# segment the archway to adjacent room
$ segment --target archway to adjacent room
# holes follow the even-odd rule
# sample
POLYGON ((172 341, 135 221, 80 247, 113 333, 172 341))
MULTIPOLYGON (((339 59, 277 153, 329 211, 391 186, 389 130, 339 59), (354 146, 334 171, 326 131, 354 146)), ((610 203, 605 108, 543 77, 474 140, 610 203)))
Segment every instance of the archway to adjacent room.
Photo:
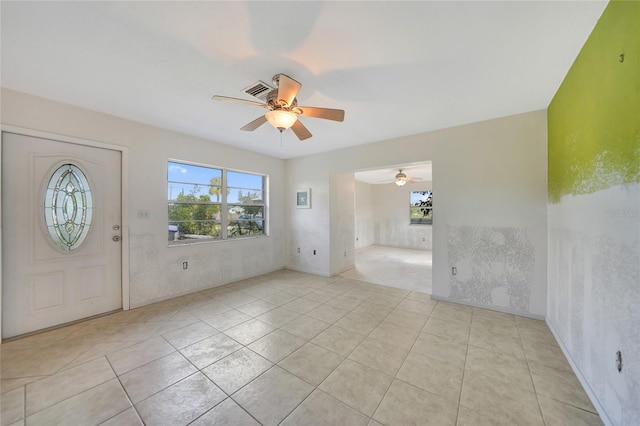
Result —
POLYGON ((343 272, 341 276, 430 294, 432 287, 432 222, 433 218, 431 161, 399 165, 394 165, 379 169, 354 172, 354 207, 355 267, 343 272), (408 180, 405 185, 397 185, 396 181, 400 168, 408 180))

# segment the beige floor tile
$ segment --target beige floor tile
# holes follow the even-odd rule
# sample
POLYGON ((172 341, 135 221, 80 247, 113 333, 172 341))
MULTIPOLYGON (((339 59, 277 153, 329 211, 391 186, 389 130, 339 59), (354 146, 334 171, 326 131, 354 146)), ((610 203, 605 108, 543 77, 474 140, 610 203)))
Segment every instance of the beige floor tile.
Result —
POLYGON ((258 300, 248 304, 237 307, 237 310, 249 315, 256 317, 277 307, 277 305, 271 303, 263 300, 258 300))
MULTIPOLYGON (((12 379, 0 379, 0 393, 3 394, 12 390, 23 387, 29 384, 45 378, 49 376, 33 376, 29 377, 12 379)), ((1 358, 0 362, 2 362, 1 358)))
POLYGON ((99 424, 128 409, 131 405, 117 379, 113 379, 56 404, 26 418, 26 424, 33 426, 48 426, 53 424, 60 425, 78 425, 99 424))
POLYGON ((567 425, 578 426, 599 426, 604 424, 597 414, 577 408, 573 406, 543 396, 539 396, 539 400, 544 420, 546 426, 563 426, 567 425))
POLYGON ((455 339, 462 344, 467 344, 469 339, 470 329, 470 324, 464 323, 454 322, 430 316, 425 325, 422 332, 425 332, 455 339))
POLYGON ((188 326, 162 335, 170 344, 179 349, 183 348, 218 333, 218 330, 217 330, 206 323, 201 321, 199 321, 188 326))
POLYGON ((435 425, 440 426, 455 425, 457 414, 457 405, 443 398, 436 394, 425 391, 395 379, 375 413, 374 418, 384 424, 421 425, 435 425))
POLYGON ((353 426, 366 426, 369 422, 369 418, 365 416, 325 393, 316 389, 312 394, 295 409, 281 424, 283 426, 342 426, 346 425, 353 426))
POLYGON ((120 380, 122 384, 133 403, 141 401, 169 386, 198 371, 193 365, 178 352, 174 352, 164 357, 146 364, 120 376, 120 380))
POLYGON ((459 367, 463 367, 465 363, 468 345, 462 343, 456 338, 448 336, 443 336, 427 333, 420 333, 413 346, 410 352, 415 352, 439 360, 448 362, 459 367))
POLYGON ((224 294, 216 299, 227 305, 231 307, 238 307, 258 300, 257 298, 249 294, 240 291, 236 292, 232 292, 224 294))
POLYGON ((103 357, 53 375, 39 381, 30 384, 26 386, 26 417, 33 414, 68 398, 115 378, 114 372, 105 358, 103 357))
POLYGON ((306 340, 310 340, 329 327, 331 324, 319 320, 305 315, 302 315, 291 322, 280 327, 282 330, 306 340))
POLYGON ((522 341, 526 358, 530 361, 534 361, 538 364, 566 371, 571 373, 573 372, 562 350, 556 345, 551 346, 532 342, 530 341, 524 340, 522 341))
POLYGON ((338 296, 333 292, 328 291, 323 289, 320 289, 303 296, 307 299, 318 302, 323 304, 338 296))
POLYGON ((44 376, 53 374, 60 370, 77 358, 85 350, 77 347, 65 347, 59 342, 40 348, 26 348, 15 350, 2 350, 2 370, 1 374, 3 379, 10 379, 34 376, 44 376))
POLYGON ((194 317, 194 319, 188 320, 174 320, 158 322, 159 326, 154 330, 150 337, 161 336, 174 331, 202 321, 194 317))
POLYGON ((189 425, 192 426, 231 425, 254 426, 260 426, 260 424, 230 398, 228 398, 210 410, 189 425))
POLYGON ((540 364, 534 361, 530 361, 529 365, 536 391, 540 395, 546 396, 554 399, 594 413, 596 412, 581 384, 573 373, 566 371, 548 367, 540 364))
POLYGON ((527 341, 538 344, 542 344, 552 346, 558 346, 558 344, 550 330, 547 328, 519 327, 520 336, 523 341, 527 341))
POLYGON ((516 323, 519 328, 533 328, 545 330, 550 330, 544 320, 539 320, 520 316, 516 316, 516 323))
POLYGON ((330 350, 340 355, 345 357, 359 345, 366 336, 349 330, 348 330, 335 326, 331 326, 314 338, 310 342, 330 350))
POLYGON ((407 357, 402 366, 397 374, 397 378, 419 388, 439 395, 457 405, 459 401, 461 391, 463 372, 463 368, 449 363, 412 352, 407 357))
POLYGON ((247 348, 242 348, 202 370, 211 380, 225 392, 230 395, 273 366, 271 362, 247 348))
POLYGON ((406 348, 382 341, 368 336, 359 346, 355 348, 347 358, 361 363, 376 370, 393 377, 398 371, 402 365, 407 355, 406 348))
POLYGON ((292 321, 301 316, 301 314, 283 307, 280 307, 265 313, 257 317, 258 319, 271 325, 275 327, 280 327, 292 321))
POLYGON ((276 328, 257 319, 253 319, 224 331, 225 334, 244 345, 247 345, 271 332, 276 328))
POLYGON ((4 393, 0 397, 0 424, 4 424, 8 425, 24 419, 25 415, 25 387, 20 387, 4 393))
POLYGON ((375 304, 365 301, 355 309, 351 312, 355 313, 362 314, 372 317, 370 319, 380 322, 386 318, 394 309, 390 307, 375 304))
POLYGON ((312 392, 313 387, 305 382, 275 365, 273 368, 263 374, 233 395, 233 399, 263 425, 268 426, 279 424, 290 412, 312 392))
POLYGON ((161 337, 155 337, 143 342, 128 347, 107 355, 109 361, 116 374, 120 375, 125 373, 147 363, 160 358, 176 350, 161 337))
POLYGON ((542 425, 543 422, 537 398, 535 393, 523 390, 519 387, 511 386, 493 378, 474 371, 466 371, 464 375, 460 405, 479 412, 485 416, 496 419, 501 422, 508 422, 521 425, 542 425))
POLYGON ((321 305, 322 303, 303 297, 301 297, 282 306, 285 308, 297 312, 301 314, 305 314, 321 305))
POLYGON ((347 314, 349 311, 325 304, 308 312, 307 315, 326 322, 330 323, 334 323, 347 314))
POLYGON ((343 317, 334 324, 337 326, 360 334, 367 335, 376 328, 380 321, 380 320, 364 313, 352 312, 343 317))
POLYGON ((414 343, 421 331, 415 329, 401 326, 385 320, 376 327, 369 335, 369 337, 377 339, 388 344, 391 344, 408 352, 414 343))
POLYGON ((296 376, 317 387, 345 358, 337 354, 312 343, 308 343, 303 346, 281 361, 278 365, 296 376))
POLYGON ((384 320, 405 327, 416 329, 420 331, 424 326, 429 316, 398 309, 396 309, 389 314, 384 320))
POLYGON ((202 320, 206 320, 218 314, 228 311, 232 309, 231 307, 221 302, 213 300, 209 300, 196 307, 187 311, 202 320))
POLYGON ((111 418, 103 423, 100 424, 100 426, 144 426, 142 421, 133 407, 132 407, 111 418))
POLYGON ((372 416, 378 405, 384 396, 392 380, 391 376, 386 375, 357 362, 346 359, 325 380, 318 388, 339 400, 362 413, 368 416, 372 416))
POLYGON ((474 318, 471 325, 471 335, 477 334, 479 338, 485 335, 501 336, 510 337, 518 340, 520 337, 517 327, 514 322, 510 324, 501 323, 496 320, 477 320, 474 318))
POLYGON ((528 365, 526 361, 504 354, 494 352, 469 345, 468 350, 465 371, 470 372, 475 372, 491 378, 501 383, 506 387, 512 386, 516 386, 525 391, 531 392, 535 392, 528 365))
POLYGON ((332 306, 349 311, 351 311, 361 304, 362 300, 355 298, 342 295, 330 300, 325 304, 332 306))
POLYGON ((516 337, 512 337, 496 334, 480 332, 475 331, 470 334, 469 341, 469 345, 478 347, 497 353, 504 354, 523 360, 525 360, 524 350, 523 349, 521 340, 516 337))
POLYGON ((305 344, 305 340, 281 330, 275 330, 275 331, 265 336, 250 344, 248 347, 255 352, 272 362, 277 363, 300 347, 305 344))
POLYGON ((234 309, 229 311, 216 315, 208 319, 206 323, 217 330, 223 331, 247 321, 253 318, 253 317, 238 310, 234 309))
POLYGON ((300 297, 293 293, 289 293, 287 290, 275 293, 262 297, 262 299, 277 306, 281 306, 288 303, 293 301, 300 297))
POLYGON ((430 314, 430 316, 436 318, 447 321, 464 324, 468 324, 471 322, 473 315, 471 308, 461 305, 439 301, 436 306, 430 314))
POLYGON ((404 298, 411 300, 422 302, 429 302, 431 301, 431 297, 429 293, 423 292, 414 291, 410 291, 408 295, 404 298))
POLYGON ((192 363, 200 370, 236 351, 242 348, 242 345, 224 334, 220 333, 200 341, 194 344, 181 349, 180 352, 192 363))
MULTIPOLYGON (((395 308, 403 301, 403 297, 391 296, 380 293, 373 296, 367 300, 370 303, 380 305, 391 308, 395 308)), ((422 302, 417 302, 420 303, 422 302)))
POLYGON ((424 315, 430 315, 436 304, 434 301, 420 301, 408 299, 404 299, 401 303, 397 305, 397 308, 407 311, 424 315))
POLYGON ((169 387, 136 405, 138 411, 145 424, 150 425, 186 425, 200 416, 226 398, 225 394, 213 383, 201 373, 198 372, 169 387))
POLYGON ((515 423, 511 420, 497 419, 462 406, 459 407, 458 415, 457 426, 513 426, 515 423))

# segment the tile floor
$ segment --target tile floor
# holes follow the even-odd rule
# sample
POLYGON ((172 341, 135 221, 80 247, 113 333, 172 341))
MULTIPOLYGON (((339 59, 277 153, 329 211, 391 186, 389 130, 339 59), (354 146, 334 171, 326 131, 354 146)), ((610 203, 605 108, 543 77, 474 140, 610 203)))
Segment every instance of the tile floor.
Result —
POLYGON ((490 425, 596 425, 602 423, 544 322, 432 300, 427 294, 342 278, 326 278, 286 270, 107 316, 1 344, 1 425, 215 425, 490 425))
POLYGON ((432 288, 432 251, 382 246, 370 246, 355 250, 355 267, 342 273, 342 277, 364 281, 431 294, 432 288))

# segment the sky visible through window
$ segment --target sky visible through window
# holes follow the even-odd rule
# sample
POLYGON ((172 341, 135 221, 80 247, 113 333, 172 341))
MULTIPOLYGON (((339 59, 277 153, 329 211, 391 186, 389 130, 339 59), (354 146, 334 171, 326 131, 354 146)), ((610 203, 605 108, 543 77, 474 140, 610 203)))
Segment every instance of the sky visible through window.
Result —
MULTIPOLYGON (((202 195, 210 195, 212 201, 218 201, 215 196, 210 194, 209 190, 213 178, 216 185, 221 185, 222 170, 218 169, 173 162, 168 162, 168 200, 174 200, 180 194, 193 194, 197 199, 202 195)), ((263 177, 259 175, 254 175, 245 173, 228 171, 227 176, 228 181, 227 184, 228 193, 227 202, 232 203, 238 202, 238 195, 247 195, 248 192, 255 193, 262 199, 263 177)))

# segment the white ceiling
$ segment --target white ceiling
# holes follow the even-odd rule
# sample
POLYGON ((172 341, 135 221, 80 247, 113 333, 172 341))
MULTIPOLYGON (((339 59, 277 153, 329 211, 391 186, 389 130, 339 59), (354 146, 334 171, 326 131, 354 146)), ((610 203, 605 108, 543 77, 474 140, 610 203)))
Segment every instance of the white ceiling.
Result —
POLYGON ((320 2, 1 2, 1 86, 282 158, 300 156, 544 108, 548 104, 605 7, 607 1, 320 2), (270 83, 272 75, 283 72, 304 84, 298 96, 299 105, 346 109, 345 123, 303 117, 302 121, 315 136, 300 143, 289 130, 281 136, 267 124, 252 133, 238 130, 265 111, 258 107, 210 101, 212 94, 249 98, 240 91, 260 79, 270 83))
POLYGON ((428 182, 432 181, 432 162, 424 162, 426 163, 412 164, 375 170, 359 171, 354 173, 354 178, 359 181, 374 185, 394 183, 395 181, 395 175, 399 172, 400 168, 407 176, 410 182, 428 182))

